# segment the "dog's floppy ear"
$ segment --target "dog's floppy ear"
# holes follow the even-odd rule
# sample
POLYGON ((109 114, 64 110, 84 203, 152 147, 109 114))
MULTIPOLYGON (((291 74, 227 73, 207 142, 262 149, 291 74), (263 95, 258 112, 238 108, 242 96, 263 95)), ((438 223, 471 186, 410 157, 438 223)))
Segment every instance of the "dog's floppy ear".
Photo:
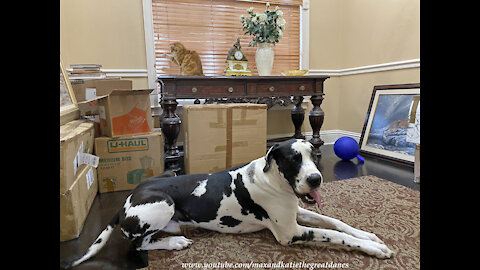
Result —
POLYGON ((263 172, 267 172, 270 169, 271 161, 273 158, 273 152, 278 148, 279 144, 277 143, 276 143, 269 149, 265 157, 266 163, 265 162, 265 167, 263 168, 263 172))

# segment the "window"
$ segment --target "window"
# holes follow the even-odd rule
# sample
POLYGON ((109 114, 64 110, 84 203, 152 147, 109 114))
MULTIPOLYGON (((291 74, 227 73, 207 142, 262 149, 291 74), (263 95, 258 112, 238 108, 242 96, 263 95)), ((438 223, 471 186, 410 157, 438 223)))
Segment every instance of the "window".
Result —
MULTIPOLYGON (((201 57, 204 74, 208 76, 220 76, 223 72, 228 51, 239 37, 241 42, 242 49, 248 60, 253 75, 257 75, 255 60, 255 52, 258 47, 249 47, 248 44, 251 40, 251 36, 243 34, 240 15, 248 16, 247 9, 253 6, 254 12, 259 13, 264 11, 266 2, 258 1, 224 0, 151 0, 152 10, 154 52, 155 58, 155 75, 179 74, 179 66, 170 62, 168 59, 158 57, 163 53, 169 52, 169 45, 177 41, 182 43, 188 49, 197 51, 201 57)), ((300 17, 302 0, 285 0, 281 1, 269 1, 271 11, 278 5, 286 21, 286 28, 283 36, 274 48, 275 53, 274 64, 272 74, 278 75, 283 71, 300 68, 300 45, 301 21, 300 17)))

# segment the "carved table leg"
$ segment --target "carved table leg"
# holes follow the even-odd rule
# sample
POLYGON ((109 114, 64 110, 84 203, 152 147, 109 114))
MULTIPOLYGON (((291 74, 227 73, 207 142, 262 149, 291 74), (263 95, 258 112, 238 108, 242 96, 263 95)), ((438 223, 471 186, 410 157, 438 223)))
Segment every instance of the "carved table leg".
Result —
POLYGON ((178 149, 176 142, 179 134, 181 121, 179 117, 175 113, 176 108, 178 103, 174 97, 163 96, 162 100, 161 105, 163 112, 160 122, 161 129, 165 139, 165 170, 172 170, 179 175, 180 169, 181 171, 180 164, 181 154, 178 149))
POLYGON ((313 136, 310 141, 314 147, 314 151, 317 157, 321 157, 321 152, 319 148, 321 146, 325 143, 320 137, 320 130, 323 124, 324 120, 324 111, 320 107, 323 100, 323 93, 319 94, 321 95, 311 96, 311 101, 313 105, 312 109, 309 113, 309 119, 313 132, 313 136))
POLYGON ((305 112, 301 105, 303 101, 304 97, 302 96, 295 96, 294 99, 294 104, 295 104, 291 111, 291 118, 295 128, 295 133, 292 138, 301 139, 305 139, 305 137, 301 132, 301 127, 303 123, 304 119, 305 112))

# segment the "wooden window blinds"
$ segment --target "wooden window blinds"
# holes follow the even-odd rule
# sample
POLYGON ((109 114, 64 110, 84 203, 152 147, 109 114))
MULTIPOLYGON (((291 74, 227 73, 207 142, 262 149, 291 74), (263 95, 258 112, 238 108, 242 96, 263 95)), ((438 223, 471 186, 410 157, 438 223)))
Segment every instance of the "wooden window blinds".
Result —
MULTIPOLYGON (((188 50, 194 50, 200 55, 204 74, 208 76, 220 76, 224 72, 226 59, 228 51, 239 37, 242 49, 248 60, 252 75, 258 75, 255 63, 255 54, 257 47, 248 47, 252 37, 243 33, 240 15, 248 16, 247 9, 253 7, 255 13, 263 13, 267 2, 231 0, 152 0, 153 24, 154 28, 155 64, 156 75, 179 75, 179 66, 170 62, 167 58, 161 58, 160 55, 170 51, 169 45, 174 42, 181 42, 188 50)), ((270 1, 270 10, 274 10, 277 5, 284 14, 283 16, 286 21, 285 30, 280 42, 273 47, 275 54, 272 75, 279 75, 283 71, 299 69, 300 65, 300 10, 301 0, 285 0, 283 1, 270 1)))

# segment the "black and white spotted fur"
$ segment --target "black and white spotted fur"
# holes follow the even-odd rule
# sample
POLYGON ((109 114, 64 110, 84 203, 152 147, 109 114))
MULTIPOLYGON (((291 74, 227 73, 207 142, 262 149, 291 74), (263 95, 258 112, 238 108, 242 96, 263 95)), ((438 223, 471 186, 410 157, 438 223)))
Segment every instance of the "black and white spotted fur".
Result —
POLYGON ((306 141, 293 139, 271 147, 265 157, 254 160, 245 165, 210 174, 182 175, 174 177, 153 177, 139 184, 127 198, 124 206, 116 215, 83 256, 68 265, 74 266, 92 257, 104 246, 115 226, 119 224, 124 237, 129 238, 138 250, 164 249, 169 250, 186 248, 193 241, 182 236, 171 236, 155 240, 150 237, 159 231, 179 233, 181 225, 189 225, 225 233, 246 233, 268 228, 281 245, 312 243, 337 247, 349 250, 359 250, 379 258, 391 258, 392 252, 375 234, 356 229, 338 220, 298 207, 298 198, 308 203, 315 203, 313 196, 324 179, 313 161, 311 144, 306 141), (306 224, 320 228, 299 225, 296 221, 306 224))

